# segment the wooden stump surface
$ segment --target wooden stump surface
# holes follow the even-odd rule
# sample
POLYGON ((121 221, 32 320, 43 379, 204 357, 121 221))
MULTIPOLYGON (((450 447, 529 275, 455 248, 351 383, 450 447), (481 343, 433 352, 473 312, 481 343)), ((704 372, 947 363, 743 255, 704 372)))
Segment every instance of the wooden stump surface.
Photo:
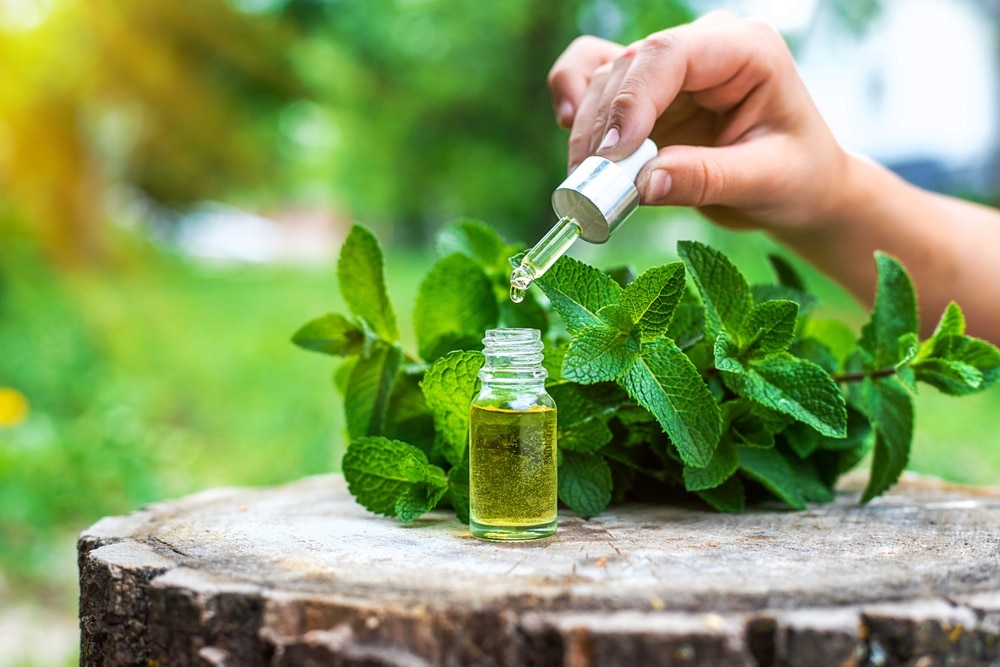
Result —
POLYGON ((357 665, 408 667, 432 665, 630 665, 740 665, 1000 665, 1000 491, 955 486, 909 476, 888 495, 865 506, 856 505, 862 480, 848 480, 836 502, 797 513, 761 507, 740 515, 725 515, 694 507, 624 505, 587 521, 561 512, 558 536, 538 542, 503 544, 478 541, 450 514, 436 511, 409 525, 371 514, 356 504, 339 476, 328 474, 269 489, 219 489, 152 506, 128 516, 105 518, 80 535, 82 665, 357 665))

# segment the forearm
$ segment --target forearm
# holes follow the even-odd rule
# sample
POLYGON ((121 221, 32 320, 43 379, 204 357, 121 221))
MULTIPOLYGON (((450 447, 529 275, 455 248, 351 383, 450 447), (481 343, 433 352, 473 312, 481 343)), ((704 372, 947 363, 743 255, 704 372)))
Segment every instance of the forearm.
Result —
POLYGON ((851 157, 845 173, 845 196, 828 217, 815 225, 776 231, 774 236, 841 284, 864 303, 870 305, 874 292, 876 278, 872 254, 879 249, 900 258, 911 274, 920 299, 922 328, 925 334, 930 333, 948 302, 954 300, 963 308, 967 318, 969 334, 1000 343, 1000 212, 994 209, 924 191, 905 182, 884 168, 866 160, 851 157))

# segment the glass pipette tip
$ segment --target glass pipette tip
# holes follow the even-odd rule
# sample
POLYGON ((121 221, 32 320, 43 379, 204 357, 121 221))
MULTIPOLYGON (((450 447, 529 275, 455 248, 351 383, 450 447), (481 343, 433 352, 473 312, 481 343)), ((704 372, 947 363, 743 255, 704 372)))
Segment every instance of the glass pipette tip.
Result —
POLYGON ((568 251, 581 233, 581 226, 574 217, 564 216, 549 231, 522 259, 519 265, 512 270, 510 281, 510 298, 515 303, 522 302, 528 289, 532 283, 546 273, 557 260, 568 251))

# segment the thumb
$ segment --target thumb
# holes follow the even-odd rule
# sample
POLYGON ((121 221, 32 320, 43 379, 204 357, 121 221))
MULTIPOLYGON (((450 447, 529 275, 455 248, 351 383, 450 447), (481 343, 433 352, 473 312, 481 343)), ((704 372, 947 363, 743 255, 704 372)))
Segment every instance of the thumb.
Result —
POLYGON ((643 169, 637 179, 637 187, 643 204, 700 207, 718 205, 739 208, 757 207, 778 195, 781 189, 780 174, 785 161, 774 142, 755 141, 720 147, 711 147, 676 145, 663 148, 643 169))

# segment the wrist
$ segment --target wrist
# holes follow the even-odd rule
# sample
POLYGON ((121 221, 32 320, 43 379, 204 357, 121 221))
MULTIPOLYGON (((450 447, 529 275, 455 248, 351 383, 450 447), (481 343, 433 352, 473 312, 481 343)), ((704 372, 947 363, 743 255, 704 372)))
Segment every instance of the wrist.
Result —
POLYGON ((834 166, 826 172, 822 193, 816 196, 816 206, 800 224, 788 226, 771 232, 776 239, 794 246, 804 243, 820 242, 832 235, 854 234, 857 227, 876 224, 880 216, 877 210, 891 188, 886 179, 898 180, 893 174, 867 157, 841 151, 834 166))

